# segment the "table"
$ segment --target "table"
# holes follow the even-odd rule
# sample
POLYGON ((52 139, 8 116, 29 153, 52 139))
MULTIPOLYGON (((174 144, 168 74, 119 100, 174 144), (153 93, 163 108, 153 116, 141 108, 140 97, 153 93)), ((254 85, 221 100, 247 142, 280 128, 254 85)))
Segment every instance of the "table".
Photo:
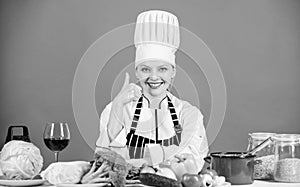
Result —
MULTIPOLYGON (((283 183, 271 181, 267 181, 255 180, 253 184, 247 185, 232 185, 232 187, 300 187, 300 183, 283 183)), ((128 185, 130 186, 125 186, 128 187, 146 187, 143 185, 128 185)), ((39 187, 56 187, 53 185, 43 185, 41 186, 36 186, 39 187)), ((91 185, 91 186, 96 187, 95 185, 91 185)), ((5 186, 1 186, 0 184, 0 187, 4 187, 5 186)), ((76 187, 77 185, 74 185, 74 187, 76 187)), ((78 187, 80 187, 80 185, 79 184, 78 187)), ((86 185, 85 187, 87 187, 86 185)))
MULTIPOLYGON (((253 184, 247 185, 232 185, 232 187, 300 187, 300 183, 285 183, 265 181, 255 180, 253 184)), ((144 185, 131 185, 127 187, 140 187, 138 186, 142 187, 144 185)), ((50 187, 54 187, 56 186, 52 186, 50 187)))
POLYGON ((300 183, 285 183, 270 181, 255 180, 253 184, 247 185, 231 185, 234 187, 300 187, 300 183))

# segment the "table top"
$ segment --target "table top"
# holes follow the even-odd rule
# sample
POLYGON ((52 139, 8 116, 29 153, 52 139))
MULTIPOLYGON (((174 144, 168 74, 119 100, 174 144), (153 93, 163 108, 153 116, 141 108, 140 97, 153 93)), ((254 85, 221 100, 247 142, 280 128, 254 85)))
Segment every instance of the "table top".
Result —
MULTIPOLYGON (((271 181, 265 181, 255 180, 253 184, 247 185, 231 185, 234 187, 300 187, 300 183, 283 183, 271 181)), ((140 186, 141 187, 145 185, 129 185, 127 186, 126 184, 126 187, 136 187, 140 186)), ((52 186, 50 187, 54 187, 56 186, 52 186)))
MULTIPOLYGON (((253 184, 247 185, 231 185, 234 187, 300 187, 300 183, 284 183, 271 181, 267 181, 255 180, 253 184)), ((102 186, 100 184, 84 185, 75 185, 77 184, 71 186, 76 187, 76 186, 80 187, 98 187, 102 186)), ((140 185, 134 184, 136 185, 126 185, 126 187, 145 187, 144 185, 140 185)), ((56 187, 53 185, 46 184, 44 185, 36 186, 39 187, 56 187)), ((0 184, 0 187, 4 187, 5 186, 1 186, 0 184)))
POLYGON ((300 183, 284 183, 272 181, 265 181, 259 180, 255 180, 253 184, 247 185, 233 185, 231 186, 238 187, 292 187, 290 186, 295 187, 300 187, 300 183))

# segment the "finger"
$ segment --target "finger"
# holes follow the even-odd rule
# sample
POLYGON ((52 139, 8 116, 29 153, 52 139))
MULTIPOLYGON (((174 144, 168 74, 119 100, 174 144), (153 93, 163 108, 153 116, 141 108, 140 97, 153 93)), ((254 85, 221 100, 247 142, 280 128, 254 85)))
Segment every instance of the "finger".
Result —
POLYGON ((141 93, 135 92, 133 98, 134 101, 140 100, 138 99, 141 97, 141 93))
POLYGON ((121 90, 124 90, 125 89, 128 84, 129 86, 129 79, 130 77, 128 73, 126 71, 125 75, 125 79, 121 90))
POLYGON ((135 96, 130 100, 134 101, 138 101, 139 97, 135 96))
POLYGON ((142 91, 138 89, 135 89, 135 94, 137 97, 141 97, 142 93, 142 91))
POLYGON ((142 92, 142 89, 137 85, 133 83, 128 84, 130 85, 129 88, 130 86, 129 90, 130 88, 129 92, 130 90, 130 94, 134 94, 134 96, 141 96, 142 92))
POLYGON ((133 99, 135 95, 134 90, 129 90, 127 94, 127 96, 128 100, 132 100, 133 99))
POLYGON ((136 84, 132 83, 130 83, 130 85, 133 89, 138 91, 142 91, 142 88, 136 84))
POLYGON ((140 89, 136 87, 134 91, 134 98, 137 100, 141 98, 143 93, 141 89, 140 91, 140 89))
POLYGON ((136 88, 141 92, 142 92, 142 88, 138 85, 135 84, 136 88))

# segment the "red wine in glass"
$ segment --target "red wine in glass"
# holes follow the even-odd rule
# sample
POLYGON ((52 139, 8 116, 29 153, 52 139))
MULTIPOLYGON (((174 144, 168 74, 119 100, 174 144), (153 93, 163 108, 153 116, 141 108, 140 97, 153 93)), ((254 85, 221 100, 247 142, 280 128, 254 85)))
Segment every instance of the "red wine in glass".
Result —
POLYGON ((69 143, 70 139, 70 135, 69 128, 67 123, 57 122, 51 122, 46 124, 43 137, 44 137, 44 142, 47 147, 52 151, 55 153, 55 161, 58 162, 58 158, 59 152, 66 148, 69 143))
POLYGON ((56 151, 58 152, 63 150, 69 143, 70 140, 68 139, 51 138, 45 138, 44 141, 46 145, 50 150, 55 152, 56 151))

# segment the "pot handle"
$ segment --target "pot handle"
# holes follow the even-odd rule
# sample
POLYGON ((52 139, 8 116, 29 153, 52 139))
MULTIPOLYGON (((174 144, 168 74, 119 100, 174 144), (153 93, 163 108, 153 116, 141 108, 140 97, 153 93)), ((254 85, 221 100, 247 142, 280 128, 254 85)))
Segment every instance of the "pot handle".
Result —
POLYGON ((253 165, 257 165, 255 164, 260 163, 253 160, 249 160, 247 163, 247 167, 251 168, 255 166, 253 165))
POLYGON ((210 164, 211 164, 211 156, 208 156, 204 158, 204 161, 210 164))

